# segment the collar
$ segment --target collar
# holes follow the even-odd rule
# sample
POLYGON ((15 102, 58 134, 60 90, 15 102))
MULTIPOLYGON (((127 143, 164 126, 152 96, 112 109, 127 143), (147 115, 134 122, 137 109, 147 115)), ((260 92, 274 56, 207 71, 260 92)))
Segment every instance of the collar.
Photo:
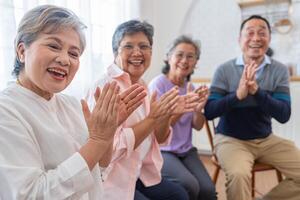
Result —
MULTIPOLYGON (((271 64, 271 60, 269 56, 265 55, 264 58, 263 62, 260 64, 259 68, 261 68, 268 64, 271 64)), ((241 54, 241 55, 237 57, 235 64, 240 66, 244 66, 245 64, 243 58, 243 54, 241 54)))

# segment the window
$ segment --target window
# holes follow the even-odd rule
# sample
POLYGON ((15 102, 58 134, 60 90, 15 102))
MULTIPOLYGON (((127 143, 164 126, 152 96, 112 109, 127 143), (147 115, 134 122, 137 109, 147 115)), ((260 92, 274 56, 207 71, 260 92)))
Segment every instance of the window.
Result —
POLYGON ((68 8, 75 12, 88 27, 86 31, 87 46, 81 58, 81 64, 79 70, 71 84, 64 92, 72 95, 78 98, 81 98, 87 88, 100 76, 104 73, 107 66, 112 63, 113 59, 111 44, 112 35, 117 25, 122 22, 129 19, 129 13, 131 6, 135 1, 127 0, 8 0, 4 1, 0 1, 0 12, 2 17, 0 19, 1 26, 0 27, 0 90, 4 89, 7 85, 8 82, 13 81, 13 77, 11 75, 11 71, 13 70, 14 54, 14 39, 17 27, 18 24, 25 12, 38 5, 47 4, 51 4, 68 8))

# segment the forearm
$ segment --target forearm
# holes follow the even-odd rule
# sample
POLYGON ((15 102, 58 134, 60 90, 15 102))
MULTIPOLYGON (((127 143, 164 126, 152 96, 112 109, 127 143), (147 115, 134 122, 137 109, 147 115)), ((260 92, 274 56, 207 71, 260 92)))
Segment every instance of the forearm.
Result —
POLYGON ((155 131, 154 133, 159 144, 160 143, 164 143, 165 141, 168 137, 170 133, 170 127, 172 118, 171 116, 169 117, 165 117, 164 119, 160 120, 157 122, 157 126, 155 127, 155 131))
POLYGON ((197 129, 195 130, 200 130, 203 126, 206 118, 205 117, 202 112, 194 112, 192 124, 193 128, 197 129))
POLYGON ((238 98, 236 97, 236 93, 231 93, 227 95, 222 97, 221 96, 215 99, 209 99, 205 107, 205 117, 209 120, 211 120, 217 117, 219 117, 225 113, 231 110, 234 106, 236 104, 239 102, 238 98))
POLYGON ((89 139, 87 143, 84 145, 82 147, 79 151, 79 152, 86 162, 89 167, 89 168, 91 171, 98 162, 101 163, 101 166, 104 167, 108 165, 110 161, 111 157, 112 145, 112 141, 114 140, 106 141, 101 140, 97 141, 89 139))
POLYGON ((289 94, 281 95, 282 97, 281 99, 277 99, 273 97, 265 91, 259 89, 254 96, 258 103, 258 104, 263 111, 268 114, 279 122, 284 123, 288 121, 290 117, 291 113, 291 105, 289 100, 290 98, 289 94))
POLYGON ((135 142, 134 149, 136 149, 143 141, 154 129, 154 127, 153 129, 155 123, 154 119, 147 117, 146 118, 138 123, 132 127, 135 137, 135 142))

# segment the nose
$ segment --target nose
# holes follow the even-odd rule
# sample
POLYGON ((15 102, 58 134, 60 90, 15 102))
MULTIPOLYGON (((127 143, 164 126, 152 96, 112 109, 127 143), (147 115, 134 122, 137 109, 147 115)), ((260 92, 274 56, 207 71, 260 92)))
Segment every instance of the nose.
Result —
POLYGON ((257 33, 254 34, 252 39, 256 41, 261 39, 261 36, 257 33))
POLYGON ((56 58, 56 63, 57 61, 60 65, 65 66, 69 66, 70 64, 70 60, 69 56, 67 52, 61 52, 56 58))
POLYGON ((180 61, 184 63, 187 63, 188 61, 188 59, 186 55, 184 55, 180 61))
POLYGON ((132 54, 136 55, 136 54, 140 55, 138 54, 142 54, 142 52, 140 48, 141 47, 135 46, 132 50, 132 54))

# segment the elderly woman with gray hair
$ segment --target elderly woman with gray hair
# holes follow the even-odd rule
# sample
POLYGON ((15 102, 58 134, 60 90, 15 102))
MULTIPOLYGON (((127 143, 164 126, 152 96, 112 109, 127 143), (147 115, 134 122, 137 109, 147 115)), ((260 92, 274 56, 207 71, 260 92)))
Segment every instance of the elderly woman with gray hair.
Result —
POLYGON ((217 199, 215 187, 210 177, 198 156, 196 148, 192 146, 192 129, 200 130, 203 126, 205 119, 204 115, 202 113, 208 97, 208 88, 205 86, 201 86, 195 90, 194 86, 190 82, 190 77, 194 70, 197 62, 200 57, 200 46, 199 42, 186 35, 183 35, 176 38, 170 45, 167 51, 166 63, 162 71, 163 73, 152 80, 149 85, 150 92, 156 91, 159 97, 163 95, 176 85, 179 89, 179 95, 185 96, 185 95, 194 93, 199 95, 199 99, 193 111, 186 113, 173 115, 171 121, 173 132, 170 144, 160 148, 163 156, 164 162, 162 170, 162 175, 167 179, 181 184, 188 192, 190 200, 213 200, 217 199))
POLYGON ((26 12, 19 25, 15 42, 16 57, 14 71, 17 81, 0 93, 0 172, 1 182, 0 187, 1 195, 5 200, 16 199, 20 200, 27 199, 80 199, 84 200, 93 199, 102 199, 101 167, 106 167, 111 159, 109 152, 112 148, 113 137, 119 124, 126 119, 127 110, 140 103, 142 99, 136 98, 139 87, 131 87, 123 93, 119 94, 120 87, 114 82, 106 84, 101 91, 97 89, 94 95, 96 100, 95 108, 90 111, 86 102, 82 100, 82 106, 75 98, 59 93, 68 86, 73 79, 79 67, 79 59, 85 48, 85 38, 83 30, 85 27, 74 13, 64 8, 50 5, 43 5, 26 12), (131 106, 124 106, 129 102, 131 106))
MULTIPOLYGON (((111 200, 130 199, 141 200, 153 199, 160 200, 180 200, 189 199, 186 191, 179 185, 161 178, 161 169, 163 162, 159 148, 159 144, 168 143, 171 136, 170 123, 171 117, 179 102, 178 90, 175 86, 158 99, 154 93, 151 98, 147 92, 142 90, 139 96, 146 96, 145 100, 138 107, 118 129, 115 135, 112 152, 112 160, 108 167, 103 171, 104 186, 104 198, 111 200)), ((144 86, 146 91, 147 86, 141 78, 150 65, 152 53, 153 35, 153 27, 149 23, 136 20, 130 20, 119 25, 116 29, 112 39, 112 47, 114 55, 114 63, 107 68, 107 72, 103 77, 98 80, 88 93, 87 97, 91 107, 94 107, 94 101, 93 94, 96 87, 103 87, 104 84, 112 81, 116 81, 122 91, 133 84, 138 84, 144 86)), ((182 106, 186 107, 186 103, 182 106)))

